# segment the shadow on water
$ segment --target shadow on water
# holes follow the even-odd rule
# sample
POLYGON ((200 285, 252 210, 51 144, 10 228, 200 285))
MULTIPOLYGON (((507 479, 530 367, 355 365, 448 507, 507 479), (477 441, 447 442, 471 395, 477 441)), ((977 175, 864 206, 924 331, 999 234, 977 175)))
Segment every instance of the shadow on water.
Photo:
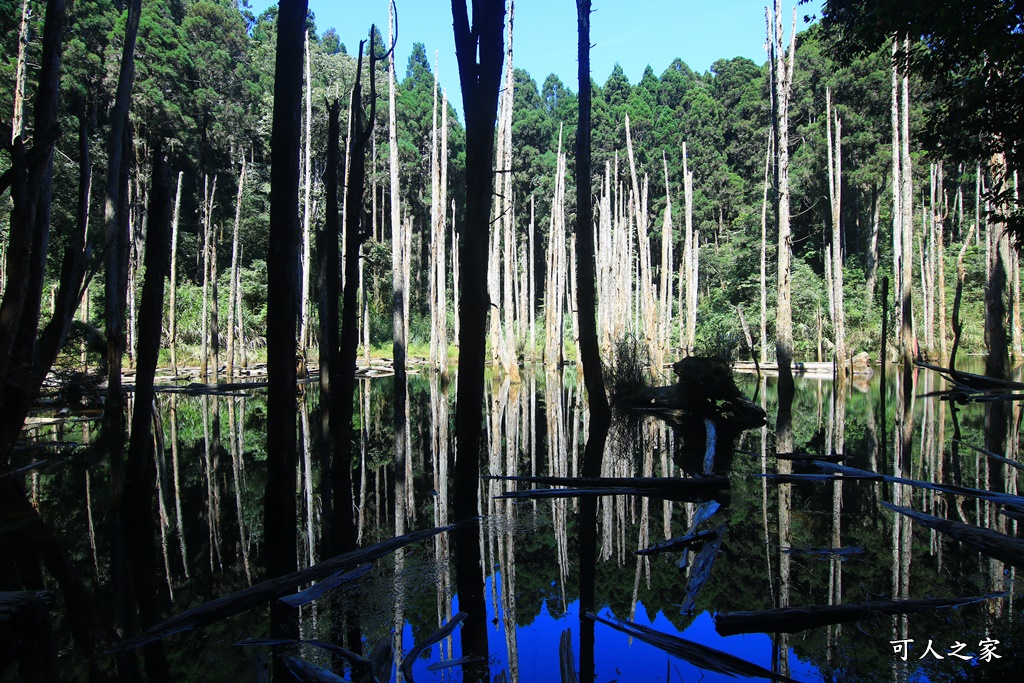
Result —
MULTIPOLYGON (((1016 404, 957 406, 934 396, 944 385, 931 371, 899 376, 844 386, 800 377, 789 401, 780 401, 772 379, 736 378, 741 393, 757 397, 769 416, 768 425, 718 440, 714 463, 706 463, 707 427, 703 421, 681 432, 654 418, 637 419, 627 431, 591 420, 578 376, 570 369, 487 384, 478 520, 441 533, 427 533, 455 522, 454 392, 433 377, 409 376, 407 441, 397 458, 391 379, 358 382, 352 466, 352 520, 360 548, 376 548, 374 558, 333 565, 322 539, 329 464, 321 455, 321 409, 315 385, 308 385, 299 412, 299 455, 293 474, 298 589, 320 584, 324 595, 290 607, 278 599, 296 590, 264 585, 259 568, 276 550, 265 541, 266 403, 258 391, 230 397, 158 393, 149 539, 153 583, 171 603, 158 614, 162 620, 205 606, 206 612, 162 640, 170 680, 259 680, 267 674, 270 605, 297 625, 285 648, 292 671, 329 672, 355 681, 367 670, 394 680, 551 680, 571 674, 582 680, 731 680, 727 671, 750 664, 796 681, 965 680, 1000 672, 1022 640, 1016 598, 996 596, 1014 589, 1016 567, 886 505, 1007 537, 1016 537, 1015 501, 1020 412, 1016 404), (603 433, 606 445, 597 476, 616 482, 617 490, 558 495, 558 482, 587 475, 585 448, 603 433), (652 484, 640 492, 623 489, 624 480, 710 480, 706 472, 725 478, 729 496, 682 494, 652 484), (758 632, 724 637, 714 627, 746 613, 758 632), (780 609, 815 615, 795 629, 780 609), (973 662, 946 656, 959 641, 973 662), (408 532, 424 532, 400 548, 390 540, 408 532), (911 641, 906 662, 891 642, 911 641), (929 639, 943 659, 921 656, 929 639), (983 659, 983 640, 999 655, 983 659)), ((32 426, 18 466, 35 465, 0 480, 1 612, 5 651, 0 680, 104 680, 118 676, 113 648, 120 640, 110 599, 121 587, 111 578, 108 466, 85 448, 61 444, 90 441, 96 427, 81 419, 32 426)))

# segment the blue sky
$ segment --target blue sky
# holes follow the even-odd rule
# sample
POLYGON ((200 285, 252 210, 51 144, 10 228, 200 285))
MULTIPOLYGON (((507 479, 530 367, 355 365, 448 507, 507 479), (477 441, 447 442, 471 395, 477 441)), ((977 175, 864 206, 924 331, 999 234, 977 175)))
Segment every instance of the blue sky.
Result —
MULTIPOLYGON (((617 61, 632 84, 638 82, 648 63, 658 77, 677 56, 698 72, 705 72, 717 58, 747 57, 760 64, 766 60, 764 7, 767 0, 593 0, 591 70, 596 81, 603 84, 617 61)), ((574 0, 516 0, 514 30, 514 65, 529 72, 540 85, 548 74, 554 72, 573 90, 578 90, 576 12, 574 0)), ((452 27, 450 0, 397 0, 399 19, 399 38, 396 54, 396 72, 402 79, 413 42, 424 42, 432 64, 437 51, 441 82, 462 118, 452 27)), ((310 8, 315 14, 319 33, 333 26, 350 52, 354 54, 361 38, 365 37, 372 22, 379 25, 386 36, 388 17, 388 0, 310 0, 310 8)), ((273 3, 265 0, 252 0, 253 11, 258 13, 273 3)), ((798 10, 798 30, 804 14, 812 13, 808 6, 798 10)), ((783 2, 783 10, 788 20, 794 3, 783 2)))

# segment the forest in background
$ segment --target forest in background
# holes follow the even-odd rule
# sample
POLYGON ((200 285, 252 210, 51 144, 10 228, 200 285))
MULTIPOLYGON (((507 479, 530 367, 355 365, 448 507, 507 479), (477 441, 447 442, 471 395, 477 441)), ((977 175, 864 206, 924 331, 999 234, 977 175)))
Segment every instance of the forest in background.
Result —
MULTIPOLYGON (((766 340, 774 339, 776 243, 766 167, 771 112, 770 69, 744 58, 718 60, 706 74, 695 73, 678 58, 659 76, 650 67, 634 86, 618 67, 593 89, 592 141, 597 212, 632 262, 603 264, 598 234, 599 298, 619 297, 599 319, 607 334, 651 334, 648 315, 658 317, 658 342, 671 357, 685 351, 745 356, 739 309, 765 359, 772 357, 773 345, 759 340, 761 246, 765 243, 766 340), (692 276, 697 294, 683 295, 692 276)), ((188 365, 200 362, 202 340, 222 348, 230 335, 240 354, 260 352, 266 333, 266 257, 269 235, 269 146, 277 8, 257 16, 232 1, 154 1, 142 5, 131 110, 130 255, 127 353, 134 354, 153 143, 160 137, 178 185, 174 340, 188 365)), ((793 328, 796 360, 831 360, 834 345, 829 123, 841 122, 840 242, 847 356, 862 351, 879 354, 882 310, 895 322, 896 306, 882 307, 880 279, 893 274, 891 54, 888 48, 842 65, 831 57, 837 36, 819 22, 798 33, 790 108, 793 328)), ((574 355, 574 246, 563 227, 575 225, 575 179, 563 170, 573 157, 577 95, 553 73, 542 80, 515 68, 508 140, 510 155, 496 161, 512 182, 495 190, 503 226, 492 243, 491 287, 499 330, 492 325, 491 344, 519 357, 541 355, 547 328, 560 327, 558 354, 574 355)), ((929 107, 937 106, 926 78, 909 77, 913 236, 910 261, 914 336, 924 357, 947 355, 953 294, 959 267, 964 274, 962 350, 984 351, 984 290, 992 252, 1002 250, 1008 262, 1006 331, 1014 354, 1021 355, 1017 258, 988 217, 986 193, 993 181, 971 161, 927 153, 919 142, 929 107)), ((429 47, 416 43, 397 84, 397 151, 401 222, 409 227, 409 331, 412 353, 425 356, 436 326, 436 249, 452 254, 465 205, 465 134, 456 111, 447 106, 447 181, 439 245, 433 243, 435 171, 430 167, 440 104, 429 47)), ((62 251, 77 218, 79 176, 87 165, 102 179, 127 10, 108 0, 95 0, 70 6, 63 63, 55 175, 45 309, 56 296, 62 251), (85 160, 76 130, 89 138, 85 160)), ((300 207, 309 231, 305 345, 317 346, 317 232, 324 224, 327 102, 352 90, 357 62, 331 28, 320 32, 311 13, 307 21, 311 87, 300 207)), ((377 62, 378 105, 367 169, 369 238, 362 247, 364 298, 362 339, 378 350, 391 346, 392 252, 386 62, 377 62)), ((43 2, 5 0, 0 15, 4 51, 0 118, 32 138, 32 105, 40 60, 43 2)), ((76 344, 103 320, 102 270, 98 268, 69 339, 76 344)), ((444 280, 446 340, 457 330, 455 281, 444 280)), ((103 221, 93 220, 87 229, 94 267, 104 249, 103 221)), ((6 199, 0 209, 5 283, 11 204, 6 199)), ((170 346, 170 287, 165 287, 164 347, 170 346)), ((103 216, 103 192, 92 191, 88 215, 103 216)), ((441 91, 455 76, 442 74, 441 91)))

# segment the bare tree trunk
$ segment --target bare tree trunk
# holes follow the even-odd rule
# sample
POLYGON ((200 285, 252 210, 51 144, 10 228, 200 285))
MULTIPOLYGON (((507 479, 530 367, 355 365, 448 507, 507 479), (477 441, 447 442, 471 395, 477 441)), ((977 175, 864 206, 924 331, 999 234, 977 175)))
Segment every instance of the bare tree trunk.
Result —
POLYGON ((204 176, 204 191, 201 222, 203 231, 202 265, 203 271, 202 304, 201 342, 201 376, 205 378, 209 377, 209 362, 210 350, 209 327, 210 250, 212 227, 211 216, 217 180, 216 174, 213 180, 213 187, 211 192, 208 183, 208 178, 204 176))
MULTIPOLYGON (((988 274, 985 291, 985 337, 989 353, 986 362, 986 374, 993 377, 1007 378, 1010 369, 1005 322, 1007 314, 1005 299, 1007 287, 1009 260, 1009 249, 1008 236, 1004 230, 994 229, 990 226, 988 232, 988 274)), ((993 176, 992 186, 997 188, 1007 180, 1007 168, 1005 159, 1001 153, 990 159, 990 169, 993 176)), ((1007 212, 1007 207, 1001 202, 996 205, 994 210, 997 222, 1007 212)))
POLYGON ((25 85, 26 81, 26 52, 29 39, 28 35, 31 12, 28 0, 23 0, 18 38, 18 52, 15 77, 14 100, 12 122, 12 142, 22 134, 23 130, 25 85))
POLYGON ((536 301, 535 284, 536 278, 535 255, 535 206, 534 195, 531 194, 530 203, 530 219, 528 237, 528 251, 527 266, 528 288, 529 339, 528 346, 530 359, 535 359, 536 355, 535 337, 536 316, 535 307, 536 301))
MULTIPOLYGON (((121 371, 124 348, 123 330, 125 309, 128 247, 127 218, 124 203, 126 188, 123 153, 134 72, 134 52, 142 0, 133 0, 128 6, 127 22, 114 107, 112 111, 108 152, 105 209, 105 235, 107 246, 107 277, 105 282, 106 332, 108 347, 108 380, 107 399, 104 409, 104 429, 111 456, 119 462, 124 435, 123 399, 121 389, 121 371)), ((120 476, 113 476, 112 480, 119 481, 120 476)), ((120 484, 114 484, 116 492, 120 484)), ((114 469, 121 470, 119 464, 114 469)))
POLYGON ((866 258, 867 262, 866 275, 866 292, 867 302, 870 308, 874 299, 877 277, 879 255, 878 251, 880 208, 881 204, 878 197, 878 186, 871 185, 871 225, 866 258))
MULTIPOLYGON (((300 290, 299 276, 300 234, 298 203, 300 164, 300 130, 303 44, 307 12, 306 0, 282 0, 279 8, 271 152, 270 236, 268 256, 267 355, 268 372, 267 479, 265 492, 264 523, 268 576, 280 576, 297 570, 296 487, 297 439, 296 364, 298 309, 300 290)), ((272 638, 294 638, 299 634, 295 612, 283 604, 273 603, 270 609, 272 638)), ((280 656, 274 656, 274 680, 285 680, 289 674, 280 656)))
POLYGON ((311 226, 312 208, 310 202, 312 175, 312 154, 311 150, 312 96, 309 38, 307 31, 304 44, 305 86, 305 146, 303 184, 302 260, 299 349, 304 359, 309 345, 310 329, 310 311, 309 298, 311 247, 311 226))
MULTIPOLYGON (((337 392, 331 396, 331 425, 334 436, 332 447, 334 455, 331 467, 331 480, 336 499, 333 514, 333 535, 339 551, 354 550, 357 542, 352 493, 353 427, 356 357, 358 348, 357 274, 362 243, 371 235, 364 219, 365 165, 367 148, 376 116, 375 55, 372 51, 376 29, 372 27, 370 40, 371 50, 369 62, 371 112, 364 131, 361 79, 358 75, 353 90, 349 127, 350 157, 346 165, 350 181, 347 187, 345 238, 345 275, 339 351, 332 343, 330 354, 337 354, 330 364, 337 377, 337 392)), ((362 48, 360 44, 358 64, 361 76, 362 48)), ((396 387, 396 393, 405 392, 405 387, 396 387)), ((407 412, 403 419, 408 423, 407 412)))
POLYGON ((508 19, 508 39, 505 69, 505 87, 502 99, 503 117, 499 134, 503 141, 500 146, 504 149, 504 158, 501 162, 499 180, 502 186, 500 197, 502 208, 502 232, 504 237, 503 254, 503 284, 502 294, 504 338, 502 346, 504 354, 502 360, 503 370, 514 383, 519 381, 518 361, 516 356, 515 329, 515 306, 513 298, 514 271, 513 266, 516 250, 514 235, 512 184, 512 118, 514 99, 513 56, 513 33, 515 1, 509 0, 508 19))
MULTIPOLYGON (((437 208, 438 214, 438 250, 436 283, 437 287, 437 298, 434 306, 438 315, 438 349, 440 357, 440 372, 443 378, 448 376, 447 300, 447 274, 446 257, 447 213, 446 209, 448 193, 447 188, 448 146, 448 100, 446 92, 442 90, 442 117, 440 159, 440 184, 437 208)), ((453 254, 453 261, 457 260, 453 254)))
MULTIPOLYGON (((397 140, 396 105, 396 87, 393 50, 389 55, 389 126, 392 258, 393 299, 392 304, 393 339, 393 364, 395 375, 395 398, 393 418, 395 427, 394 458, 396 476, 405 470, 407 434, 406 412, 407 396, 406 355, 407 350, 406 321, 407 300, 406 277, 406 244, 405 227, 400 215, 397 140)), ((403 526, 406 514, 403 495, 396 495, 396 523, 401 518, 403 526)), ((394 7, 392 3, 389 30, 389 44, 393 44, 394 22, 394 7)))
POLYGON ((169 333, 170 359, 172 375, 178 376, 177 362, 176 294, 177 264, 177 243, 181 194, 183 171, 179 171, 177 180, 172 223, 170 268, 169 333))
POLYGON ((845 338, 845 320, 843 296, 843 272, 841 206, 842 172, 841 150, 842 128, 838 112, 835 113, 835 126, 834 153, 833 148, 831 94, 827 88, 827 124, 829 175, 832 223, 832 272, 833 282, 828 283, 832 287, 834 304, 833 319, 833 326, 835 337, 835 352, 836 374, 841 386, 847 375, 845 338))
POLYGON ((212 236, 210 246, 210 286, 211 290, 210 309, 210 347, 212 363, 212 375, 214 383, 219 381, 220 342, 219 325, 219 288, 217 262, 217 244, 219 240, 216 229, 211 226, 212 236))
MULTIPOLYGON (((158 143, 154 149, 153 177, 145 255, 146 272, 142 295, 142 332, 138 344, 135 400, 123 498, 115 502, 120 506, 125 538, 132 540, 127 546, 139 616, 139 625, 143 630, 157 624, 160 611, 169 604, 169 596, 161 589, 154 560, 153 540, 155 532, 151 511, 156 473, 151 426, 153 422, 154 380, 160 345, 164 280, 168 273, 170 224, 172 220, 169 171, 158 143)), ((157 643, 144 647, 147 680, 168 681, 166 660, 162 643, 157 643)))
POLYGON ((438 91, 437 54, 435 53, 431 140, 430 171, 430 241, 429 296, 431 317, 430 358, 431 370, 439 370, 438 327, 439 312, 436 305, 438 292, 438 236, 443 234, 440 229, 441 220, 439 214, 443 216, 443 209, 439 209, 439 170, 437 125, 438 91))
POLYGON ((686 354, 691 356, 694 352, 696 333, 696 323, 698 284, 698 237, 692 226, 693 190, 693 175, 688 169, 686 158, 686 151, 684 142, 684 189, 686 234, 685 243, 686 303, 686 354))
POLYGON ((235 316, 236 304, 238 296, 238 252, 239 248, 241 215, 243 193, 246 171, 246 159, 245 154, 243 150, 241 169, 240 169, 232 243, 231 276, 231 284, 229 294, 227 342, 227 376, 231 378, 234 374, 234 363, 236 342, 235 325, 235 316))
MULTIPOLYGON (((240 279, 240 273, 236 272, 236 288, 237 292, 236 303, 236 310, 234 314, 237 316, 237 330, 238 338, 237 343, 239 350, 239 359, 242 367, 246 369, 248 365, 247 352, 247 346, 245 334, 243 300, 240 279)), ((244 253, 244 245, 239 245, 239 262, 242 262, 244 253)))
POLYGON ((772 126, 769 126, 766 153, 763 194, 762 199, 761 226, 760 268, 759 277, 760 301, 760 321, 759 325, 760 337, 760 344, 759 357, 761 363, 767 363, 767 292, 766 269, 767 239, 767 202, 770 183, 769 179, 773 152, 774 135, 772 126))
MULTIPOLYGON (((452 0, 455 39, 466 121, 466 174, 467 206, 460 255, 462 273, 461 322, 459 342, 460 358, 457 386, 456 434, 457 446, 455 484, 458 491, 454 511, 456 520, 466 520, 480 513, 480 450, 484 380, 485 330, 490 297, 487 291, 487 251, 492 186, 494 122, 501 79, 503 5, 502 0, 474 1, 472 29, 465 0, 452 0)), ((464 603, 470 616, 461 634, 463 654, 487 657, 486 605, 480 563, 478 526, 472 525, 454 533, 460 560, 457 569, 460 608, 464 603)), ((489 667, 485 664, 465 671, 466 679, 490 679, 489 667)))
POLYGON ((945 253, 944 236, 945 222, 948 215, 948 207, 944 185, 944 173, 943 162, 939 161, 937 167, 937 177, 936 182, 939 194, 938 208, 933 219, 935 223, 935 239, 937 271, 936 277, 938 290, 938 322, 940 357, 944 361, 948 358, 947 347, 947 336, 945 272, 945 253))
POLYGON ((665 180, 666 198, 666 205, 662 230, 662 248, 660 272, 660 312, 658 340, 658 353, 662 361, 670 348, 669 341, 670 337, 671 309, 673 301, 671 290, 673 278, 672 265, 672 233, 671 192, 667 166, 667 158, 663 151, 663 168, 665 180))
MULTIPOLYGON (((913 217, 913 194, 909 136, 909 73, 904 69, 902 81, 901 144, 901 192, 903 267, 902 271, 901 294, 903 310, 903 343, 902 350, 904 365, 904 374, 909 372, 915 355, 916 337, 912 325, 912 265, 913 217)), ((909 36, 904 41, 904 51, 909 52, 909 36)))
MULTIPOLYGON (((900 296, 902 296, 904 260, 903 242, 903 228, 901 164, 900 143, 900 116, 898 62, 898 38, 894 35, 892 46, 891 111, 892 145, 891 151, 892 161, 892 196, 893 200, 892 215, 893 225, 892 230, 894 281, 900 296)), ((904 308, 901 301, 897 297, 896 314, 896 344, 902 359, 904 344, 904 326, 903 322, 904 308)))
MULTIPOLYGON (((1009 255, 1010 281, 1011 329, 1012 350, 1014 359, 1018 362, 1022 356, 1022 331, 1021 308, 1020 275, 1019 253, 1012 248, 1007 250, 1009 255)), ((1013 199, 1015 210, 1019 205, 1018 182, 1018 171, 1013 170, 1013 199)))
POLYGON ((788 108, 795 60, 795 40, 796 10, 794 6, 788 61, 783 50, 783 28, 781 10, 781 0, 776 0, 774 6, 774 34, 772 43, 774 52, 774 84, 775 88, 774 115, 776 147, 776 210, 778 230, 778 284, 776 338, 776 354, 779 371, 779 391, 791 392, 794 387, 791 366, 793 355, 793 343, 791 289, 791 266, 792 236, 790 227, 788 126, 789 122, 788 108))

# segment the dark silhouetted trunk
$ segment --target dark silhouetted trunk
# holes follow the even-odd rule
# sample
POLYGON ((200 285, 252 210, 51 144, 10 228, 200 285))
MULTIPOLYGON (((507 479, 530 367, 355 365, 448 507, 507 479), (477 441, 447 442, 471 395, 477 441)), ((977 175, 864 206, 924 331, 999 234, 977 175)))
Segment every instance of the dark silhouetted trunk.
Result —
MULTIPOLYGON (((485 338, 487 317, 491 302, 487 286, 487 256, 492 189, 495 119, 502 72, 504 2, 500 0, 474 0, 472 29, 465 0, 452 0, 455 39, 466 122, 466 157, 465 164, 467 199, 466 216, 460 240, 460 308, 458 394, 456 425, 457 450, 454 511, 457 521, 477 516, 479 510, 480 452, 484 399, 485 338)), ((462 629, 463 653, 486 655, 486 612, 478 544, 473 541, 473 527, 463 527, 456 541, 465 552, 458 567, 460 576, 473 571, 473 577, 459 577, 460 605, 475 618, 462 629)), ((488 667, 466 672, 469 677, 480 675, 489 681, 488 667)))
MULTIPOLYGON (((274 108, 271 138, 270 238, 268 251, 267 358, 268 375, 267 476, 264 513, 266 571, 269 577, 279 576, 296 570, 296 479, 297 445, 296 360, 300 286, 299 279, 300 230, 298 208, 303 47, 307 10, 306 0, 282 0, 279 11, 274 93, 274 108)), ((296 611, 276 601, 270 608, 272 638, 295 638, 298 634, 296 611)), ((274 680, 286 680, 289 675, 281 657, 274 656, 274 680)))
POLYGON ((334 370, 337 381, 337 392, 332 398, 332 418, 337 415, 338 423, 333 425, 335 451, 331 469, 332 487, 336 497, 334 509, 334 536, 340 550, 347 551, 356 547, 356 534, 354 522, 352 490, 352 465, 354 397, 355 393, 355 367, 359 341, 358 314, 359 265, 361 245, 369 236, 364 206, 366 148, 369 142, 376 111, 375 60, 373 35, 375 28, 371 30, 369 64, 371 109, 369 119, 364 124, 361 100, 362 43, 359 51, 357 77, 353 90, 350 123, 350 155, 347 161, 348 184, 346 189, 345 270, 341 326, 340 356, 334 370))
MULTIPOLYGON (((75 233, 68 244, 61 273, 61 285, 52 319, 37 341, 37 333, 50 233, 50 202, 53 173, 53 147, 58 133, 57 120, 59 105, 58 85, 66 11, 64 2, 55 0, 47 3, 39 83, 34 108, 34 141, 32 150, 25 150, 23 136, 15 138, 11 151, 10 186, 13 205, 8 242, 6 284, 0 310, 0 402, 4 407, 0 421, 0 462, 7 462, 33 399, 60 346, 78 303, 84 265, 84 234, 75 233)), ((82 167, 89 167, 87 154, 82 167)))
MULTIPOLYGON (((135 400, 126 468, 124 493, 121 503, 122 526, 135 592, 140 628, 145 629, 158 623, 160 608, 170 603, 165 583, 157 580, 158 570, 155 545, 156 529, 152 512, 156 466, 154 455, 153 432, 154 379, 160 348, 163 311, 164 279, 168 276, 172 211, 169 169, 161 154, 161 146, 158 142, 154 148, 153 173, 145 254, 145 274, 140 311, 136 356, 135 400)), ((162 643, 158 641, 146 647, 144 651, 147 681, 168 681, 166 658, 162 643)))

